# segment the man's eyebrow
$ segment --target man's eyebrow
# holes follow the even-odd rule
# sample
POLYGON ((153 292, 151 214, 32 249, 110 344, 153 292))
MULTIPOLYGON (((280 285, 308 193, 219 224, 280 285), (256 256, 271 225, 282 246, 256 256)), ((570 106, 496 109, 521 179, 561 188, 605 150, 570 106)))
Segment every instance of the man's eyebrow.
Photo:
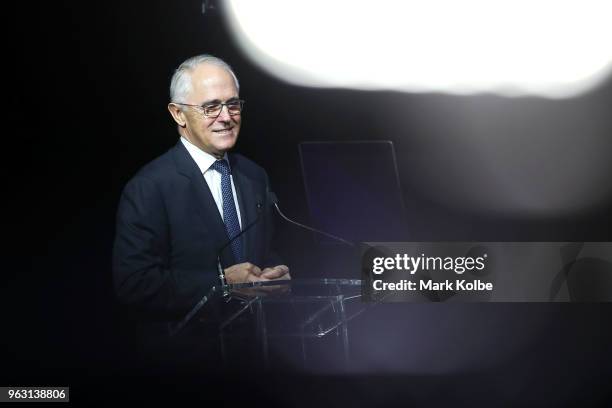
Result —
MULTIPOLYGON (((219 99, 212 99, 214 100, 209 100, 204 102, 201 104, 202 106, 212 104, 219 104, 224 102, 219 99)), ((240 99, 236 96, 234 96, 225 101, 225 103, 231 102, 239 100, 240 99)))
POLYGON ((217 104, 222 102, 218 99, 214 99, 212 100, 205 101, 200 105, 205 106, 203 105, 213 104, 217 104))

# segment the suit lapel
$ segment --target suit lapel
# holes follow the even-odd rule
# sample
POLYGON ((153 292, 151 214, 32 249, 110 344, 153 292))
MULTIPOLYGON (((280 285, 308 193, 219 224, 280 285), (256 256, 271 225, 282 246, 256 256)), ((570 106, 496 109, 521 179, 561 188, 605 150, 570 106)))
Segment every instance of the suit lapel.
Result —
MULTIPOLYGON (((178 172, 189 178, 191 182, 191 186, 196 205, 196 209, 212 233, 218 246, 214 250, 218 252, 228 241, 228 236, 222 219, 211 192, 202 173, 180 140, 174 148, 173 153, 178 172)), ((220 256, 221 263, 225 267, 235 264, 235 260, 228 245, 221 253, 220 256)))

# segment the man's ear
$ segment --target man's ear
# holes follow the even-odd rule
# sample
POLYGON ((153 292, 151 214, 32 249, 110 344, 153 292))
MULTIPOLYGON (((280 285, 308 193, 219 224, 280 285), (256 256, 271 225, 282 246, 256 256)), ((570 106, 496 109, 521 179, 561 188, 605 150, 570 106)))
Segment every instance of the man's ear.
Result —
POLYGON ((172 117, 179 127, 185 127, 186 123, 185 116, 184 112, 181 110, 179 106, 173 103, 169 103, 167 107, 172 117))

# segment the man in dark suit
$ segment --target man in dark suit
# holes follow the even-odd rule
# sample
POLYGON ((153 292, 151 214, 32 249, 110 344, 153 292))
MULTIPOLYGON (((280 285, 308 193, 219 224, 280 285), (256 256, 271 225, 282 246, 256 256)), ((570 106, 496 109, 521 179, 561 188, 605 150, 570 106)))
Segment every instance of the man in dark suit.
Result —
POLYGON ((239 85, 235 74, 225 62, 209 55, 201 55, 189 59, 179 66, 171 81, 169 110, 178 127, 180 139, 173 148, 142 168, 127 184, 123 191, 118 208, 116 235, 113 253, 113 266, 115 289, 120 300, 149 310, 164 311, 186 310, 223 279, 229 284, 290 278, 288 267, 281 264, 269 248, 272 231, 268 176, 260 166, 240 155, 227 153, 234 147, 240 130, 243 101, 239 99, 239 85), (245 233, 233 240, 242 230, 249 228, 245 233))

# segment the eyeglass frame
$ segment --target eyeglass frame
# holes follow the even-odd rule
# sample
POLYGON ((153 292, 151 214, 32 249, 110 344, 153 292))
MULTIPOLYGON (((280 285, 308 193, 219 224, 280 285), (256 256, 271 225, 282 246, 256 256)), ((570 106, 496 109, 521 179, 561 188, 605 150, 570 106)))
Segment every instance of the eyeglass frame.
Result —
POLYGON ((208 102, 201 105, 172 102, 172 104, 184 106, 194 107, 202 109, 202 115, 207 118, 215 119, 219 117, 224 107, 227 107, 228 113, 231 116, 241 115, 243 108, 246 101, 242 99, 234 99, 226 103, 220 102, 208 102), (207 115, 204 111, 206 107, 212 105, 221 105, 221 108, 216 116, 211 116, 207 115), (229 109, 228 105, 237 103, 237 101, 240 105, 240 112, 232 114, 229 109))

